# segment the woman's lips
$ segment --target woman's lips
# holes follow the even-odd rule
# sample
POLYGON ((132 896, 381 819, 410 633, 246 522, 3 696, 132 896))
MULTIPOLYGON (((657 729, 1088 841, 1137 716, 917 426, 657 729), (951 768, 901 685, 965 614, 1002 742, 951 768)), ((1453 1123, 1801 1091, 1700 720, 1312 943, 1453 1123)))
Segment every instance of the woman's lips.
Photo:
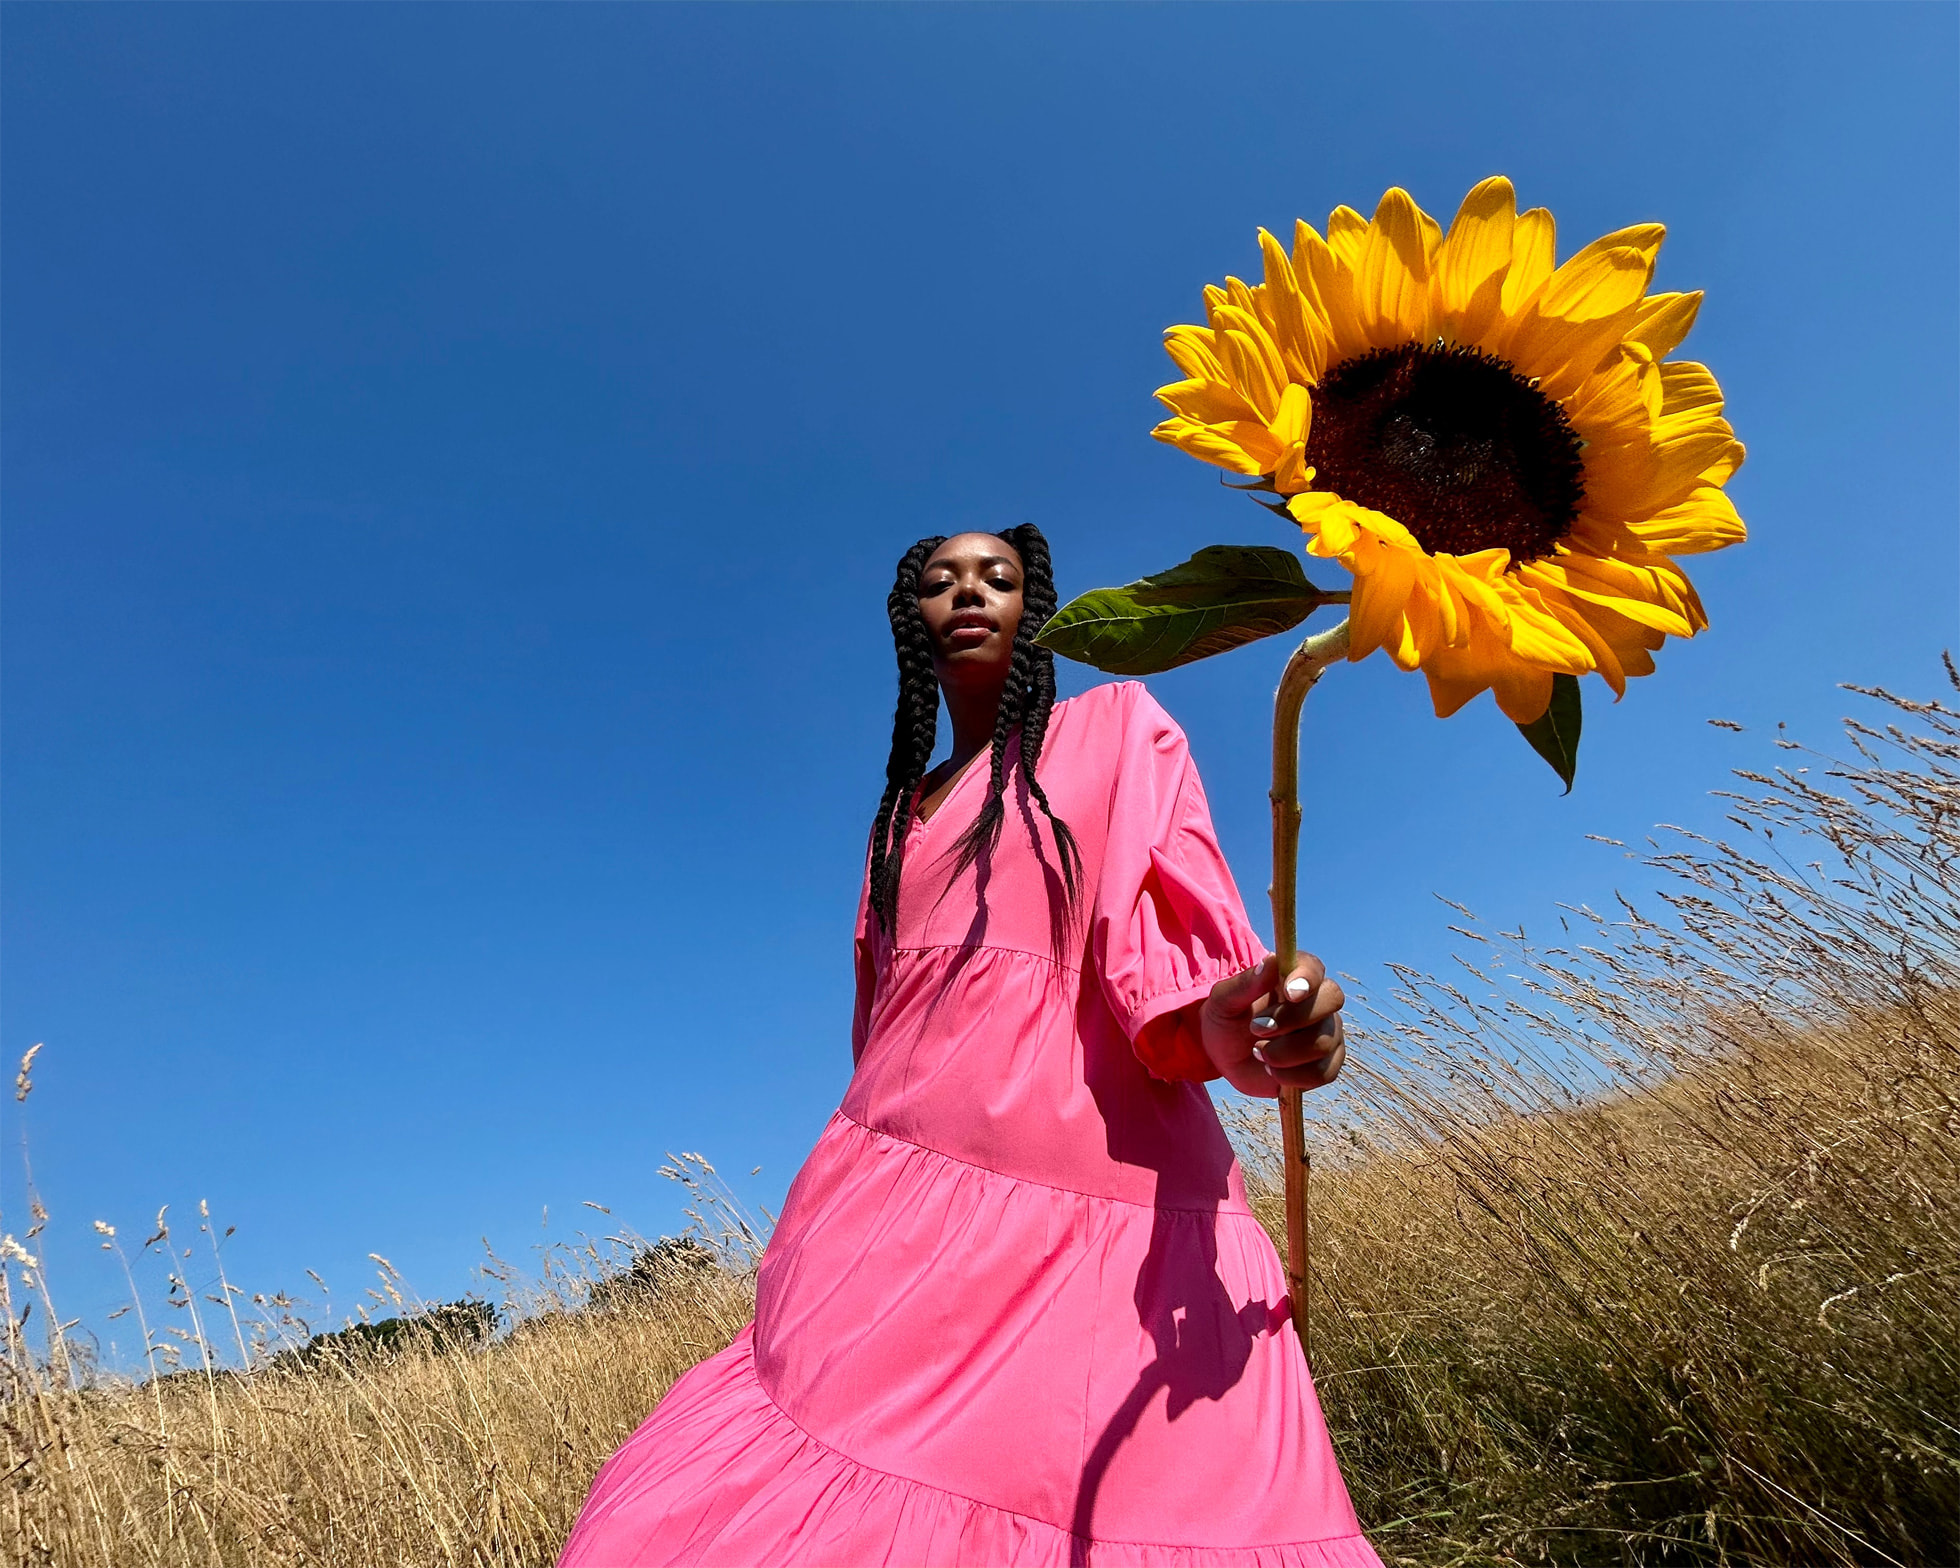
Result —
POLYGON ((977 621, 951 623, 946 634, 946 639, 949 645, 956 648, 975 647, 986 641, 993 633, 995 628, 991 624, 977 621))

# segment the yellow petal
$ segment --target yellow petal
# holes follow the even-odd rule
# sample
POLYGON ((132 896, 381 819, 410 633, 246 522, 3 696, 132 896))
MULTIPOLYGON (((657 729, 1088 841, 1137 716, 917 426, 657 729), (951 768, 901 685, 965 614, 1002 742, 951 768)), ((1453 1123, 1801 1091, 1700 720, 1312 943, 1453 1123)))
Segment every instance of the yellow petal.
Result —
POLYGON ((1318 381, 1326 366, 1327 332, 1301 289, 1290 258, 1274 236, 1263 228, 1258 231, 1264 266, 1264 279, 1259 302, 1261 316, 1269 325, 1290 377, 1311 384, 1318 381))
POLYGON ((1465 574, 1455 559, 1447 554, 1440 554, 1433 558, 1433 579, 1430 585, 1436 621, 1436 644, 1443 647, 1463 646, 1469 639, 1468 621, 1470 606, 1464 602, 1460 583, 1465 574))
POLYGON ((1284 452, 1272 472, 1273 485, 1284 496, 1307 490, 1314 471, 1305 463, 1305 445, 1311 428, 1311 395, 1306 387, 1294 381, 1283 389, 1278 414, 1272 424, 1273 436, 1284 446, 1284 452))
POLYGON ((1650 438, 1653 415, 1648 406, 1646 383, 1647 366, 1626 356, 1615 356, 1592 375, 1564 405, 1567 416, 1581 440, 1593 446, 1643 441, 1650 438))
MULTIPOLYGON (((1457 563, 1466 570, 1454 576, 1455 587, 1466 590, 1466 636, 1462 647, 1440 647, 1426 657, 1423 664, 1438 717, 1448 717, 1498 680, 1543 679, 1548 694, 1551 668, 1532 669, 1511 647, 1515 613, 1550 619, 1541 606, 1525 606, 1513 579, 1503 573, 1500 565, 1492 579, 1483 575, 1490 556, 1503 557, 1501 552, 1480 552, 1457 563)), ((1581 662, 1574 671, 1590 666, 1581 662)))
MULTIPOLYGON (((1621 650, 1596 622, 1599 618, 1647 636, 1645 628, 1632 628, 1632 623, 1568 595, 1545 574, 1529 574, 1527 570, 1518 574, 1530 582, 1536 602, 1554 616, 1567 631, 1584 643, 1592 659, 1594 667, 1615 693, 1616 700, 1623 696, 1628 669, 1621 650)), ((1637 658, 1641 651, 1637 645, 1628 650, 1637 658)))
POLYGON ((1519 215, 1513 228, 1511 262, 1501 292, 1501 312, 1508 317, 1520 313, 1554 272, 1555 225, 1551 212, 1537 207, 1519 215))
POLYGON ((1332 280, 1340 265, 1317 231, 1304 220, 1296 220, 1291 260, 1292 273, 1310 307, 1325 321, 1329 315, 1328 300, 1323 291, 1323 284, 1332 280))
POLYGON ((1362 251, 1365 245, 1369 226, 1368 221, 1353 209, 1343 205, 1330 212, 1327 228, 1327 244, 1334 255, 1350 274, 1358 273, 1362 251))
POLYGON ((1182 325, 1169 328, 1165 334, 1166 351, 1188 378, 1218 381, 1224 381, 1222 364, 1215 351, 1214 334, 1211 329, 1192 325, 1182 325))
POLYGON ((1325 327, 1328 342, 1326 365, 1331 367, 1368 349, 1353 307, 1353 272, 1311 226, 1302 221, 1296 223, 1293 257, 1294 270, 1305 297, 1325 327))
POLYGON ((1714 484, 1698 485, 1686 498, 1646 518, 1632 521, 1624 525, 1649 549, 1666 555, 1702 554, 1744 541, 1748 529, 1727 494, 1714 484))
POLYGON ((1255 345, 1265 363, 1269 375, 1278 383, 1286 379, 1283 361, 1252 296, 1242 283, 1238 285, 1246 304, 1229 301, 1215 309, 1216 332, 1234 331, 1243 335, 1255 345))
POLYGON ((1727 432, 1726 422, 1717 421, 1712 425, 1692 426, 1671 432, 1657 428, 1652 440, 1588 448, 1585 458, 1586 509, 1612 521, 1632 521, 1655 513, 1685 498, 1711 469, 1731 459, 1740 462, 1740 447, 1727 432))
POLYGON ((1282 495, 1291 495, 1305 490, 1310 486, 1315 470, 1304 462, 1304 445, 1294 445, 1288 447, 1275 466, 1271 478, 1275 489, 1282 495))
POLYGON ((1229 380, 1257 410, 1260 418, 1270 420, 1277 412, 1282 388, 1262 341, 1246 331, 1230 329, 1219 332, 1219 346, 1229 380))
POLYGON ((1492 586, 1500 582, 1510 564, 1509 551, 1494 547, 1455 558, 1455 564, 1464 587, 1479 594, 1487 594, 1492 586))
POLYGON ((1209 427, 1219 433, 1245 453, 1257 466, 1253 471, 1263 475, 1271 472, 1284 454, 1284 446, 1271 435, 1269 427, 1262 421, 1235 421, 1209 427))
POLYGON ((1725 485, 1742 464, 1746 456, 1746 450, 1742 443, 1732 440, 1719 457, 1697 475, 1701 480, 1714 485, 1725 485))
POLYGON ((1418 562, 1415 552, 1389 547, 1377 552, 1365 567, 1357 567, 1350 612, 1350 659, 1358 660, 1386 645, 1399 652, 1405 642, 1404 610, 1416 578, 1418 562))
POLYGON ((1680 344, 1694 324, 1703 296, 1699 290, 1691 293, 1665 293, 1652 295, 1645 300, 1628 336, 1645 347, 1656 360, 1662 360, 1680 344))
POLYGON ((1350 508, 1331 492, 1310 491, 1291 498, 1288 503, 1289 511, 1309 537, 1311 552, 1323 558, 1337 558, 1349 550, 1360 530, 1350 508))
POLYGON ((1480 675, 1466 671, 1446 674, 1439 661, 1432 661, 1425 665, 1424 672, 1429 684, 1435 715, 1440 718, 1450 718, 1469 701, 1490 687, 1488 674, 1480 675))
POLYGON ((1439 223, 1424 210, 1416 206, 1416 215, 1421 231, 1427 273, 1433 275, 1435 260, 1442 241, 1442 231, 1439 223))
POLYGON ((1438 717, 1448 717, 1490 686, 1497 673, 1519 663, 1508 647, 1508 633, 1501 608, 1474 616, 1469 626, 1466 646, 1439 650, 1425 662, 1424 670, 1430 681, 1431 695, 1438 717))
POLYGON ((1575 610, 1582 613, 1594 632, 1605 641, 1621 664, 1626 677, 1636 677, 1652 673, 1654 668, 1651 651, 1662 646, 1666 640, 1665 634, 1630 621, 1606 607, 1571 600, 1575 610))
POLYGON ((1573 255, 1567 265, 1592 257, 1609 250, 1621 248, 1630 248, 1643 252, 1650 266, 1657 256, 1665 237, 1665 227, 1656 222, 1625 227, 1600 237, 1573 255))
POLYGON ((1719 417, 1724 405, 1723 393, 1713 374, 1703 365, 1688 361, 1673 361, 1659 367, 1662 390, 1662 417, 1672 423, 1689 420, 1695 416, 1711 413, 1719 417))
POLYGON ((1415 582, 1405 603, 1399 639, 1386 646, 1393 663, 1406 672, 1415 670, 1444 644, 1439 601, 1444 595, 1437 580, 1435 563, 1418 558, 1415 582))
POLYGON ((1259 418, 1258 413, 1244 397, 1231 387, 1198 380, 1187 380, 1158 388, 1154 396, 1179 415, 1200 424, 1218 424, 1259 418))
POLYGON ((1651 256, 1633 247, 1614 247, 1575 257, 1557 270, 1513 327, 1499 352, 1513 360, 1521 374, 1538 378, 1542 392, 1555 399, 1568 398, 1593 374, 1624 336, 1652 275, 1651 256))
POLYGON ((1527 666, 1517 666, 1498 670, 1493 674, 1492 689, 1499 707, 1515 724, 1529 724, 1544 716, 1549 707, 1552 693, 1552 672, 1534 669, 1527 666))
POLYGON ((1429 230, 1435 228, 1404 190, 1394 187, 1384 194, 1369 228, 1357 271, 1355 294, 1364 334, 1374 347, 1388 347, 1426 337, 1429 230))
POLYGON ((1307 387, 1296 382, 1287 384, 1282 393, 1278 412, 1272 423, 1273 432, 1277 439, 1288 444, 1304 444, 1309 438, 1312 408, 1311 397, 1307 387))
POLYGON ((1516 198, 1509 180, 1499 176, 1482 181, 1466 196, 1439 251, 1431 289, 1437 329, 1458 343, 1476 343, 1494 320, 1511 257, 1516 198))
MULTIPOLYGON (((1542 578, 1559 586, 1569 596, 1603 606, 1628 619, 1670 635, 1691 636, 1699 629, 1664 572, 1623 563, 1572 555, 1532 563, 1519 574, 1528 583, 1542 578)), ((1674 574, 1679 586, 1686 589, 1686 579, 1674 574)), ((1700 611, 1699 600, 1692 600, 1693 610, 1700 611)))
POLYGON ((1367 508, 1328 491, 1318 491, 1289 503, 1294 516, 1305 525, 1308 515, 1316 515, 1323 520, 1337 513, 1362 531, 1392 546, 1421 555, 1425 553, 1420 544, 1404 525, 1389 515, 1367 508))
POLYGON ((1576 555, 1611 556, 1644 563, 1665 553, 1651 550, 1625 522, 1605 518, 1592 511, 1583 511, 1558 543, 1567 551, 1576 555))
POLYGON ((1594 660, 1595 668, 1613 691, 1617 701, 1625 695, 1626 673, 1622 662, 1609 642, 1593 625, 1581 606, 1568 601, 1558 602, 1546 595, 1562 624, 1585 643, 1594 660))
POLYGON ((1232 431, 1264 428, 1250 425, 1210 426, 1179 418, 1161 422, 1151 431, 1154 438, 1175 446, 1193 456, 1239 474, 1251 476, 1261 475, 1267 471, 1267 464, 1251 453, 1233 436, 1232 431))
POLYGON ((1653 358, 1644 345, 1630 341, 1622 341, 1621 354, 1638 364, 1644 402, 1650 419, 1658 419, 1662 409, 1664 398, 1660 365, 1653 358))
POLYGON ((1510 648, 1519 659, 1537 669, 1581 675, 1593 667, 1592 656, 1585 645, 1553 612, 1529 578, 1529 565, 1493 584, 1503 601, 1510 648))
POLYGON ((1258 292, 1237 277, 1228 276, 1226 283, 1228 307, 1220 313, 1219 326, 1238 326, 1252 334, 1260 341, 1271 345, 1270 361, 1276 378, 1283 382, 1286 378, 1284 363, 1258 292))

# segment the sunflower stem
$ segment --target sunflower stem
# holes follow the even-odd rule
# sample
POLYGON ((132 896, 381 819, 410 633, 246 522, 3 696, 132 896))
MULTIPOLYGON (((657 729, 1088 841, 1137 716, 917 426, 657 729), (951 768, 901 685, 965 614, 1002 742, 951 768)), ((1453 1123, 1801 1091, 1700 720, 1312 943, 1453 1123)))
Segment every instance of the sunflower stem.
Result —
MULTIPOLYGON (((1298 796, 1300 716, 1306 696, 1328 667, 1348 654, 1350 623, 1345 618, 1336 626, 1308 637, 1288 660, 1275 696, 1271 801, 1273 824, 1273 875, 1269 891, 1274 917, 1274 942, 1282 980, 1297 960, 1296 891, 1301 809, 1298 796)), ((1311 1361, 1310 1315, 1308 1301, 1310 1249, 1308 1206, 1310 1155, 1305 1148, 1301 1089, 1282 1085, 1279 1098, 1284 1174, 1288 1292, 1303 1353, 1311 1361)))

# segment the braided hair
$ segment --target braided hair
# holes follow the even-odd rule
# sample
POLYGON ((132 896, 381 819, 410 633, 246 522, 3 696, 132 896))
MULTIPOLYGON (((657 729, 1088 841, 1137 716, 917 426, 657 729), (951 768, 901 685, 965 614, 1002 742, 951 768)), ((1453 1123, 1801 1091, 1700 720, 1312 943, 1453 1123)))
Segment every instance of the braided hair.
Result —
MULTIPOLYGON (((1023 564, 1023 611, 1012 647, 1008 678, 1001 695, 992 743, 990 787, 985 803, 958 843, 956 875, 970 868, 998 843, 1006 813, 1004 801, 1011 731, 1020 726, 1019 761, 1029 794, 1051 824, 1069 911, 1074 910, 1082 860, 1075 837, 1051 807, 1036 772, 1056 693, 1053 655, 1033 640, 1058 607, 1046 537, 1031 523, 1000 531, 995 535, 1014 547, 1023 564)), ((933 667, 931 638, 917 605, 922 568, 946 536, 918 540, 900 560, 888 603, 898 669, 899 686, 885 788, 873 826, 870 867, 870 902, 883 929, 894 931, 905 841, 917 792, 924 779, 936 739, 940 690, 933 667)))

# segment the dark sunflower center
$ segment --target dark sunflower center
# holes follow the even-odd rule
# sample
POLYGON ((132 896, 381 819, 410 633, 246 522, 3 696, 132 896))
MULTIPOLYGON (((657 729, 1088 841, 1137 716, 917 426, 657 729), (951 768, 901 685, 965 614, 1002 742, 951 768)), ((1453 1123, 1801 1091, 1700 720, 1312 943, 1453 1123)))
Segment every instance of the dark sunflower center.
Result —
POLYGON ((1503 546, 1518 563, 1544 555, 1572 526, 1585 493, 1581 444, 1561 407, 1517 374, 1509 363, 1470 348, 1410 345, 1370 352, 1337 365, 1315 389, 1306 461, 1317 470, 1314 485, 1397 519, 1431 553, 1467 554, 1503 546))

